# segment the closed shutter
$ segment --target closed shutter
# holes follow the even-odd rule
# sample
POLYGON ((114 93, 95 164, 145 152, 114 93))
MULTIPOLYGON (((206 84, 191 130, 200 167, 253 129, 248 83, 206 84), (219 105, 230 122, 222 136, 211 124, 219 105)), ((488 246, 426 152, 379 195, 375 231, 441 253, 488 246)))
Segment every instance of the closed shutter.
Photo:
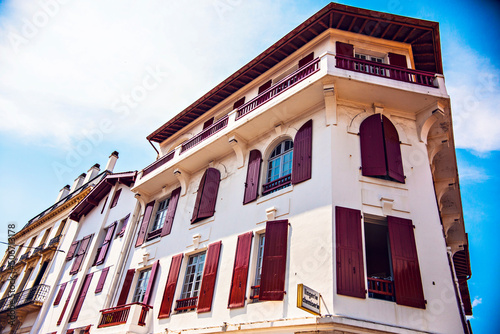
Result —
MULTIPOLYGON (((388 53, 388 56, 390 64, 391 65, 407 69, 407 63, 406 56, 404 55, 392 53, 388 53)), ((409 77, 407 73, 404 73, 400 71, 390 70, 389 73, 391 78, 398 80, 407 81, 409 81, 409 77)))
POLYGON ((337 283, 337 293, 343 295, 361 298, 365 298, 364 268, 363 259, 361 224, 361 212, 358 210, 340 207, 337 206, 335 219, 336 239, 337 283))
POLYGON ((193 215, 191 220, 191 224, 192 224, 197 221, 199 212, 200 205, 203 194, 203 189, 204 187, 207 174, 206 170, 203 175, 198 188, 197 195, 195 200, 195 204, 193 210, 193 215))
POLYGON ((425 303, 419 266, 414 234, 412 220, 389 216, 387 217, 391 252, 396 300, 397 304, 402 305, 425 309, 425 303))
POLYGON ((268 221, 266 225, 264 250, 263 257, 259 300, 273 300, 278 301, 283 300, 284 294, 287 252, 288 226, 288 220, 278 220, 276 221, 268 221))
POLYGON ((111 208, 115 207, 117 205, 119 198, 121 194, 122 189, 118 189, 120 190, 117 190, 113 197, 113 199, 111 204, 111 208))
POLYGON ((159 260, 158 260, 153 264, 148 283, 146 291, 144 296, 143 303, 147 305, 149 305, 150 300, 153 288, 154 288, 154 284, 159 265, 159 260))
POLYGON ((79 239, 78 241, 74 241, 71 245, 66 257, 66 261, 68 261, 72 259, 75 254, 75 252, 77 248, 80 241, 79 239))
POLYGON ((93 276, 93 273, 89 273, 91 274, 87 274, 84 280, 83 284, 82 289, 81 289, 69 321, 69 322, 73 322, 77 320, 82 307, 89 287, 93 276))
POLYGON ((113 224, 108 227, 106 235, 103 244, 100 249, 99 254, 97 258, 96 265, 103 264, 107 254, 107 250, 108 251, 117 223, 118 222, 114 222, 113 224))
POLYGON ((64 305, 59 318, 56 324, 59 325, 60 325, 64 316, 66 310, 70 301, 71 297, 76 285, 77 281, 77 279, 75 279, 70 290, 64 305))
POLYGON ((67 285, 67 282, 64 283, 60 285, 58 293, 53 304, 55 306, 59 304, 62 297, 64 293, 65 289, 67 285))
POLYGON ((168 206, 167 213, 161 234, 162 237, 170 234, 172 227, 178 202, 180 196, 181 188, 179 187, 174 190, 171 195, 168 206))
POLYGON ((295 137, 294 144, 293 158, 292 177, 292 184, 297 184, 301 182, 305 181, 311 178, 312 166, 312 120, 309 120, 299 129, 295 137))
POLYGON ((146 206, 141 225, 139 229, 139 231, 135 246, 136 247, 137 247, 143 244, 145 240, 147 230, 152 213, 154 207, 155 201, 150 201, 146 206))
POLYGON ((261 152, 258 150, 251 150, 249 156, 249 161, 248 165, 247 176, 245 186, 244 199, 243 204, 249 203, 257 199, 258 195, 258 191, 262 158, 261 152))
POLYGON ((381 116, 380 114, 375 114, 365 119, 360 126, 360 145, 361 151, 362 175, 367 176, 386 176, 387 172, 387 168, 385 156, 384 139, 381 116))
POLYGON ((135 274, 135 269, 129 269, 127 272, 123 283, 121 292, 118 300, 117 305, 118 306, 126 304, 127 299, 132 282, 133 278, 135 274))
POLYGON ((400 182, 405 183, 404 175, 401 152, 400 143, 398 133, 395 127, 390 120, 386 117, 382 115, 383 124, 383 128, 385 144, 387 163, 387 170, 388 176, 395 180, 400 182))
POLYGON ((269 80, 258 88, 258 94, 260 94, 266 90, 271 87, 272 83, 272 80, 269 80))
POLYGON ((101 272, 101 273, 97 286, 95 290, 95 293, 98 293, 102 291, 108 274, 109 270, 110 267, 105 267, 101 272))
POLYGON ((172 262, 171 263, 163 296, 158 317, 159 319, 168 318, 170 314, 173 302, 180 269, 183 257, 183 254, 178 254, 172 258, 172 262))
POLYGON ((77 273, 78 272, 85 257, 86 252, 90 243, 91 239, 93 235, 91 235, 84 237, 81 241, 81 243, 76 256, 75 257, 72 268, 71 267, 70 274, 72 275, 77 273))
POLYGON ((354 57, 354 52, 353 45, 351 44, 341 42, 337 41, 336 44, 336 54, 345 56, 354 57))
POLYGON ((253 232, 249 232, 238 236, 238 240, 237 245, 235 259, 228 305, 228 308, 233 308, 244 307, 246 296, 246 289, 248 277, 249 262, 253 232))
POLYGON ((128 214, 123 220, 123 222, 121 230, 120 230, 118 234, 117 232, 117 237, 119 236, 123 236, 124 233, 126 229, 130 216, 130 214, 128 214))
POLYGON ((209 127, 213 124, 214 120, 214 117, 212 117, 203 124, 203 130, 207 129, 209 127))
POLYGON ((238 108, 244 104, 245 102, 245 97, 242 97, 233 104, 233 110, 237 109, 238 108))
POLYGON ((207 256, 204 266, 204 269, 201 286, 197 309, 197 313, 208 312, 212 309, 211 308, 215 285, 217 274, 218 265, 221 246, 221 241, 210 244, 208 247, 207 256))
POLYGON ((101 213, 102 215, 106 206, 107 202, 109 196, 107 197, 106 198, 104 202, 103 206, 101 210, 101 213))
POLYGON ((306 56, 299 61, 298 66, 300 68, 306 65, 314 59, 314 52, 312 52, 306 56))
POLYGON ((215 212, 215 208, 217 197, 220 179, 220 173, 217 169, 213 168, 208 168, 205 172, 199 187, 192 219, 190 223, 194 223, 203 219, 213 216, 215 212))

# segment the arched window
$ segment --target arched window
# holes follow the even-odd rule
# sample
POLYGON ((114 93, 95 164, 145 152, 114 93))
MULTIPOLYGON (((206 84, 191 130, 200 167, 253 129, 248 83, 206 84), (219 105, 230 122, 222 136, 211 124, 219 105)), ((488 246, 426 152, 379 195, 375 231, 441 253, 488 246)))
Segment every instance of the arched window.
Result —
POLYGON ((264 184, 263 195, 273 192, 288 186, 291 184, 291 178, 293 158, 293 140, 284 140, 275 147, 269 156, 266 171, 266 184, 264 184))

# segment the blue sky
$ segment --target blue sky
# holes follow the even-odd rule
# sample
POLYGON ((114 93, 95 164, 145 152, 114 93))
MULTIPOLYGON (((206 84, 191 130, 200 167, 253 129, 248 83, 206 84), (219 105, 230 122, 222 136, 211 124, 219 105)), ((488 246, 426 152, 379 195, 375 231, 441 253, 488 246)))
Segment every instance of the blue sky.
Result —
MULTIPOLYGON (((37 2, 0 0, 0 176, 0 207, 2 218, 1 240, 6 240, 7 224, 13 222, 20 228, 31 218, 54 202, 60 189, 96 163, 104 167, 110 153, 115 150, 121 152, 116 171, 139 170, 154 160, 156 154, 144 137, 150 133, 328 3, 324 1, 293 1, 193 0, 187 5, 178 1, 64 1, 48 0, 37 2), (148 90, 142 100, 132 106, 124 107, 124 97, 153 73, 156 79, 154 87, 148 90)), ((472 326, 476 333, 496 333, 499 293, 494 287, 500 273, 493 213, 500 184, 496 168, 500 162, 500 99, 499 26, 500 6, 496 1, 365 1, 340 1, 344 4, 439 22, 445 79, 453 107, 454 127, 466 229, 469 234, 473 276, 469 282, 470 292, 475 305, 472 326)))

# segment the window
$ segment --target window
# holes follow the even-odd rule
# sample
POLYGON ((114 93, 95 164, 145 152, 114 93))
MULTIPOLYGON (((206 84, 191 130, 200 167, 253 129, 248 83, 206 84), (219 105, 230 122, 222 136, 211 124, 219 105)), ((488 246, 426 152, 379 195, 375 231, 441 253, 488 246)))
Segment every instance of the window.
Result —
MULTIPOLYGON (((355 70, 358 71, 365 72, 382 76, 386 76, 386 72, 385 69, 375 65, 372 65, 364 63, 359 63, 357 62, 353 65, 355 65, 355 70)), ((373 56, 365 54, 355 53, 355 58, 356 58, 377 63, 384 63, 384 58, 380 57, 373 56)))
POLYGON ((263 185, 263 195, 271 193, 289 186, 291 183, 291 177, 293 157, 293 140, 284 140, 275 147, 271 153, 268 159, 266 177, 266 184, 263 185))
POLYGON ((150 269, 144 270, 139 273, 139 276, 137 282, 136 287, 134 291, 132 303, 142 303, 147 290, 148 283, 151 271, 151 267, 150 269))
POLYGON ((169 201, 171 199, 166 199, 164 200, 159 202, 158 206, 153 223, 151 226, 150 231, 152 232, 158 230, 159 230, 163 227, 165 220, 167 212, 169 201))
POLYGON ((118 189, 115 193, 112 200, 110 208, 112 208, 116 206, 118 202, 119 198, 121 194, 122 189, 118 189))
POLYGON ((118 228, 117 230, 120 231, 116 234, 116 238, 121 237, 123 237, 124 234, 128 223, 129 217, 130 219, 130 214, 129 214, 123 218, 119 221, 118 228))
POLYGON ((181 294, 180 298, 177 302, 176 311, 181 312, 192 309, 196 308, 197 302, 197 297, 199 293, 200 288, 202 279, 202 275, 205 261, 205 257, 206 253, 205 252, 194 255, 191 255, 188 260, 187 266, 181 294))
POLYGON ((258 301, 259 295, 261 278, 262 268, 263 255, 264 251, 265 237, 265 233, 263 233, 258 236, 257 253, 256 269, 255 274, 254 283, 252 287, 251 299, 254 301, 258 301))

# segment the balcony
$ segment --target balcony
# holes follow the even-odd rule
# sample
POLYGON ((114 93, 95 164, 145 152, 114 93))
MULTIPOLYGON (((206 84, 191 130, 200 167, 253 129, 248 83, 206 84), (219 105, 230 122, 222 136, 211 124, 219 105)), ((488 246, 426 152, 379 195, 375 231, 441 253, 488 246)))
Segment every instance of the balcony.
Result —
POLYGON ((28 259, 30 255, 30 251, 27 251, 27 252, 20 256, 19 261, 22 261, 27 259, 27 257, 28 259))
POLYGON ((162 228, 158 228, 160 229, 157 229, 148 233, 147 238, 146 240, 148 241, 152 240, 161 236, 162 228))
POLYGON ((250 298, 253 302, 257 302, 259 299, 260 289, 260 285, 254 285, 256 286, 251 286, 251 293, 250 298))
POLYGON ((180 299, 176 301, 176 306, 174 310, 177 312, 181 312, 189 310, 196 309, 197 305, 198 298, 197 296, 195 297, 188 298, 182 299, 180 299))
POLYGON ((34 255, 39 252, 40 252, 44 249, 45 243, 42 244, 38 246, 34 249, 33 254, 34 255))
POLYGON ((263 188, 262 194, 263 196, 277 191, 282 189, 291 185, 291 174, 289 174, 282 177, 267 183, 262 186, 263 188))
POLYGON ((0 300, 0 313, 5 312, 13 308, 17 309, 22 308, 33 309, 41 307, 47 296, 49 292, 50 286, 41 284, 26 290, 24 290, 9 297, 0 300))
POLYGON ((395 301, 394 294, 394 288, 393 281, 388 279, 383 279, 372 277, 368 277, 367 281, 368 285, 368 293, 370 298, 380 299, 385 300, 391 301, 395 301))
POLYGON ((213 135, 218 132, 225 128, 228 124, 228 116, 226 115, 215 123, 207 128, 197 135, 182 144, 181 154, 192 148, 213 135))
POLYGON ((144 176, 150 173, 156 169, 160 167, 169 161, 172 160, 175 154, 175 151, 171 151, 145 168, 143 169, 143 173, 142 175, 144 176))
MULTIPOLYGON (((98 328, 102 328, 114 326, 124 326, 119 329, 120 332, 128 332, 147 333, 147 327, 146 325, 147 321, 148 310, 153 307, 142 303, 133 303, 100 310, 101 318, 98 325, 98 328)), ((116 328, 115 332, 118 331, 116 328)))
POLYGON ((54 246, 58 244, 60 240, 61 236, 62 235, 59 235, 51 239, 48 245, 48 247, 54 246))

